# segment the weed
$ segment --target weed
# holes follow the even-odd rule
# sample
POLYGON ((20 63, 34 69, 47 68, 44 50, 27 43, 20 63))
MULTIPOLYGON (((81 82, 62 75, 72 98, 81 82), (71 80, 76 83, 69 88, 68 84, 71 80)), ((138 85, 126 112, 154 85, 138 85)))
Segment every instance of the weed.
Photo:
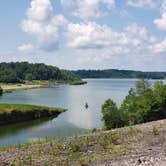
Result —
POLYGON ((103 140, 98 143, 101 145, 105 150, 108 145, 108 142, 105 140, 103 140))
POLYGON ((92 129, 92 133, 94 133, 98 130, 95 128, 94 128, 92 129))
POLYGON ((152 131, 152 132, 154 135, 158 135, 159 133, 159 129, 157 127, 153 126, 152 131))
POLYGON ((109 139, 110 143, 115 144, 113 145, 118 145, 120 141, 120 136, 116 133, 114 133, 110 132, 109 135, 109 139))
POLYGON ((80 150, 80 144, 76 143, 72 143, 71 145, 70 143, 70 149, 74 152, 79 152, 80 150))
POLYGON ((60 144, 56 144, 56 148, 59 150, 63 150, 63 146, 60 144))

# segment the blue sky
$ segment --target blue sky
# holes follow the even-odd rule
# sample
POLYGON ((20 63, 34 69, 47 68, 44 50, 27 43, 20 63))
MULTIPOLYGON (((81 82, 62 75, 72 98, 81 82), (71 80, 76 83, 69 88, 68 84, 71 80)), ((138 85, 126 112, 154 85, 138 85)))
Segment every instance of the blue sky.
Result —
POLYGON ((0 29, 0 62, 21 61, 27 61, 35 63, 44 63, 57 66, 61 68, 70 69, 101 69, 108 68, 125 69, 149 71, 166 71, 166 0, 30 0, 13 0, 2 0, 0 7, 0 18, 1 22, 0 29))

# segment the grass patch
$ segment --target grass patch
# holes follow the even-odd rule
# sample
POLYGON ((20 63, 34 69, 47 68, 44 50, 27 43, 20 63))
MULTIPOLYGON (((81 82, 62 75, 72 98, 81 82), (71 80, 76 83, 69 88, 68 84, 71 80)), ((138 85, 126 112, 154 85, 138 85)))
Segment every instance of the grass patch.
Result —
POLYGON ((20 104, 0 104, 0 123, 1 125, 13 123, 24 121, 33 120, 48 117, 52 117, 57 116, 61 113, 66 111, 66 109, 59 108, 55 108, 43 106, 26 105, 20 104))

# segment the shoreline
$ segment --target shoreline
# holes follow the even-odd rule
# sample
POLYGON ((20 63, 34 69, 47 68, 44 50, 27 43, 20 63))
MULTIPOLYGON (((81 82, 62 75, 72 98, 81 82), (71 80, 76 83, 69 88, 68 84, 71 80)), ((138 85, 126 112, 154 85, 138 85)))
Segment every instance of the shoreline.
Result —
POLYGON ((4 85, 2 83, 1 88, 3 89, 3 93, 10 93, 14 91, 21 90, 27 90, 41 88, 45 86, 46 85, 39 84, 39 85, 25 84, 10 84, 12 85, 8 84, 4 85))
MULTIPOLYGON (((6 93, 12 93, 13 91, 22 90, 27 90, 41 88, 49 86, 49 81, 35 81, 37 80, 34 81, 25 83, 25 84, 18 83, 16 84, 5 84, 1 83, 0 86, 3 90, 3 94, 6 93)), ((73 81, 67 82, 69 81, 65 82, 67 81, 54 81, 54 83, 63 83, 71 85, 82 85, 87 84, 87 81, 80 80, 78 81, 73 81)))
POLYGON ((118 165, 129 166, 127 165, 134 166, 140 165, 143 166, 148 164, 151 165, 157 165, 166 164, 166 159, 165 155, 166 143, 165 141, 166 137, 166 120, 160 120, 143 124, 127 127, 111 130, 106 131, 98 130, 81 135, 62 139, 51 139, 47 138, 44 142, 40 140, 36 142, 20 145, 0 148, 0 163, 3 163, 5 165, 13 165, 11 164, 20 165, 23 163, 25 165, 32 165, 41 166, 46 164, 52 166, 56 164, 59 165, 82 165, 94 165, 96 166, 109 165, 109 164, 114 166, 118 165))

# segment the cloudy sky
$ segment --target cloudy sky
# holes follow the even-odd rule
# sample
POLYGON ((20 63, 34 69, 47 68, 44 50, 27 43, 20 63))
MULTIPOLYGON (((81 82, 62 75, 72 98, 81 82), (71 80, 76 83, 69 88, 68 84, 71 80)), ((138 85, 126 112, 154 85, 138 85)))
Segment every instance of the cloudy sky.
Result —
POLYGON ((1 0, 0 11, 0 62, 19 61, 40 62, 56 66, 67 69, 98 69, 108 68, 125 69, 149 71, 166 71, 166 0, 30 0, 1 0))

